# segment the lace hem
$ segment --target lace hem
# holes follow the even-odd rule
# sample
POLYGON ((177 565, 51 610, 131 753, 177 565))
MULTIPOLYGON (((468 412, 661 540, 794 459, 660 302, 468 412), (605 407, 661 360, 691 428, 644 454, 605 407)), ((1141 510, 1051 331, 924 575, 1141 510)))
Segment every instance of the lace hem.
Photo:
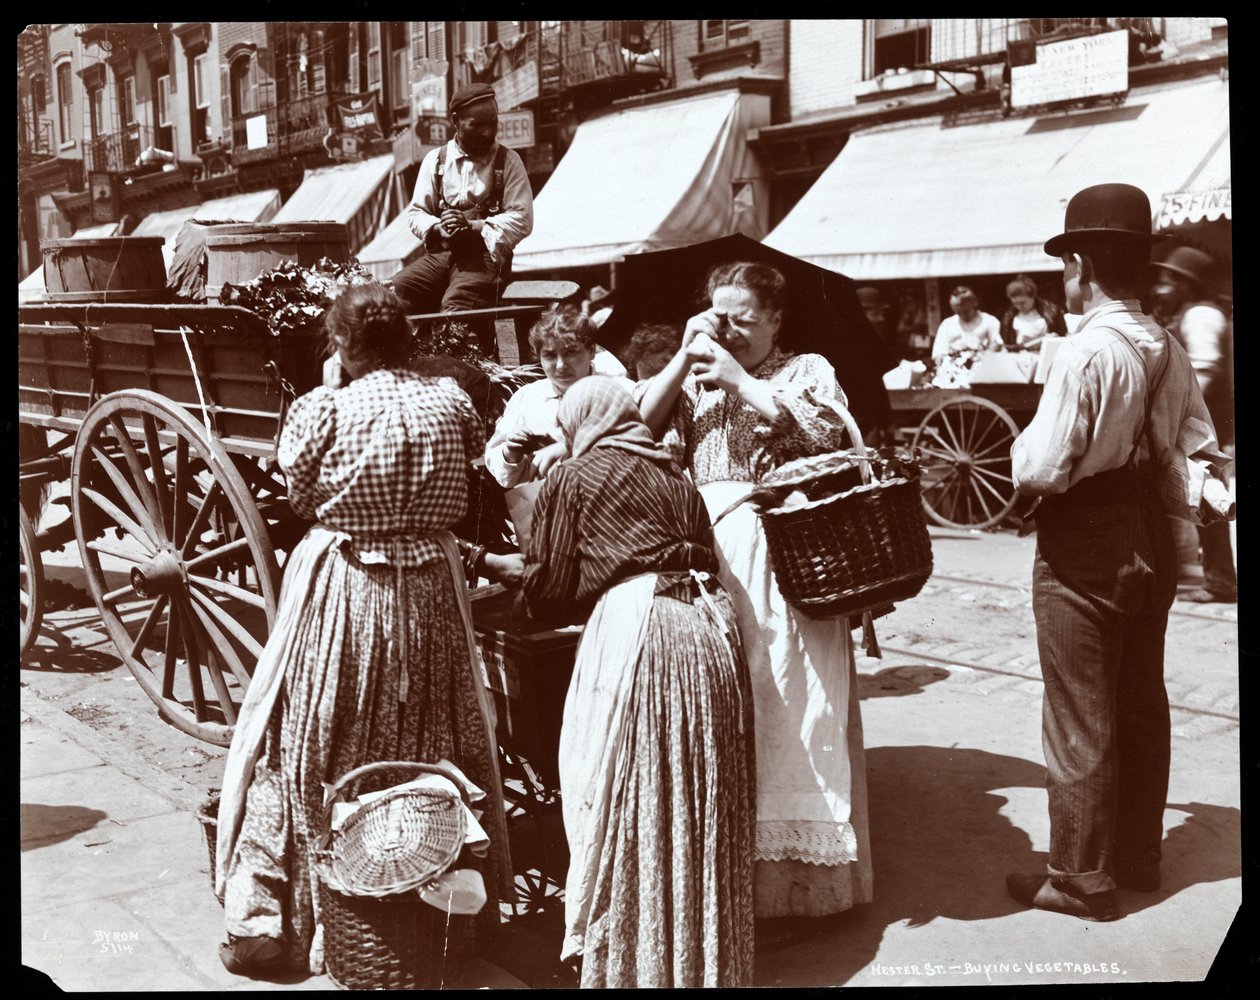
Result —
POLYGON ((768 861, 798 860, 813 864, 832 866, 854 862, 858 857, 856 834, 850 823, 793 822, 758 822, 754 859, 768 861))

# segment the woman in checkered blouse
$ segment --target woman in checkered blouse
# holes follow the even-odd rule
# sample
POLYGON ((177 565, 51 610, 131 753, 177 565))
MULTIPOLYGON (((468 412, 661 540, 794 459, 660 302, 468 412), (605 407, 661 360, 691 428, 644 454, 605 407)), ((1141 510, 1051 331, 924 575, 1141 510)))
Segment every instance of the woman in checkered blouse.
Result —
MULTIPOLYGON (((322 972, 319 902, 310 849, 322 826, 324 784, 361 765, 382 760, 451 761, 488 794, 484 820, 493 848, 480 865, 491 899, 511 885, 493 733, 475 657, 462 565, 449 529, 466 510, 466 464, 481 450, 483 429, 468 397, 451 379, 422 377, 403 367, 411 339, 402 304, 381 286, 358 286, 343 291, 324 320, 349 384, 319 387, 295 402, 287 417, 277 453, 294 511, 318 521, 289 557, 275 626, 248 689, 227 762, 218 826, 216 891, 224 901, 228 941, 220 950, 225 965, 234 972, 272 965, 322 972)), ((475 930, 498 922, 493 902, 476 917, 452 917, 446 960, 469 952, 475 930)), ((387 774, 379 788, 405 779, 387 774)))

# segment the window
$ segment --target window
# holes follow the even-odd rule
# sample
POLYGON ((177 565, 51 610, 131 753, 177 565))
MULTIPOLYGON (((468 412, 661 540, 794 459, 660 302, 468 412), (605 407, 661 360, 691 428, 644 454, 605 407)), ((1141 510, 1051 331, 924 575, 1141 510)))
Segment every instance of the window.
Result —
POLYGON ((873 19, 873 27, 870 77, 882 75, 885 70, 909 69, 930 61, 930 19, 903 18, 899 19, 873 19))
POLYGON ((59 132, 61 144, 65 144, 74 141, 72 125, 73 93, 71 82, 72 70, 69 62, 65 62, 56 66, 56 82, 58 106, 59 132))
POLYGON ((208 55, 204 52, 191 57, 189 63, 189 74, 192 85, 190 89, 190 107, 191 133, 194 144, 206 142, 211 139, 209 114, 210 99, 207 75, 210 70, 208 55))
POLYGON ((172 125, 170 113, 170 75, 161 75, 157 79, 156 95, 155 99, 156 105, 156 116, 159 127, 168 128, 172 125))
POLYGON ((739 20, 705 20, 700 22, 700 50, 704 50, 724 47, 728 45, 740 44, 750 39, 750 26, 747 19, 739 20))
POLYGON ((32 76, 30 85, 31 103, 37 114, 43 112, 47 104, 47 100, 45 80, 43 74, 32 76))
POLYGON ((257 106, 253 76, 254 55, 244 55, 237 58, 231 63, 230 74, 231 108, 234 117, 254 112, 257 106))
POLYGON ((117 79, 119 117, 121 125, 126 126, 136 122, 135 105, 135 81, 133 75, 127 75, 117 79))
POLYGON ((202 109, 208 108, 210 104, 206 75, 208 71, 208 55, 203 53, 194 57, 193 62, 193 92, 195 108, 202 109))
POLYGON ((92 86, 87 91, 87 100, 89 115, 89 134, 93 139, 105 135, 106 127, 104 109, 104 88, 100 86, 92 86))
POLYGON ((391 71, 390 90, 394 109, 403 111, 404 115, 409 104, 409 77, 410 65, 408 48, 404 47, 393 50, 391 62, 391 71))

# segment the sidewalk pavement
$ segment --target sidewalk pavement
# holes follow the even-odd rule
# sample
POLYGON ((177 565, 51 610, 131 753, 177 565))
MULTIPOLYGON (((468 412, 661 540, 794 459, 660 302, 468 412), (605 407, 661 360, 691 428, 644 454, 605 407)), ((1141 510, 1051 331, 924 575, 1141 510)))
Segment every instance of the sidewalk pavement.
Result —
MULTIPOLYGON (((1006 896, 1003 880, 1007 872, 1044 870, 1048 833, 1040 732, 1041 685, 1036 681, 950 666, 887 651, 883 660, 859 659, 876 901, 757 944, 757 986, 900 986, 1195 981, 1205 977, 1242 901, 1238 725, 1175 711, 1171 782, 1165 821, 1163 885, 1156 893, 1119 892, 1124 919, 1100 924, 1023 908, 1006 896)), ((46 973, 65 990, 177 990, 325 989, 333 985, 327 976, 273 983, 236 977, 224 971, 216 952, 223 935, 222 914, 209 886, 207 849, 195 813, 200 797, 191 785, 140 760, 124 742, 91 728, 25 689, 21 698, 22 963, 46 973)), ((470 968, 466 987, 524 987, 507 969, 548 962, 560 939, 525 932, 514 936, 515 945, 470 968), (519 953, 530 941, 534 956, 519 953)))

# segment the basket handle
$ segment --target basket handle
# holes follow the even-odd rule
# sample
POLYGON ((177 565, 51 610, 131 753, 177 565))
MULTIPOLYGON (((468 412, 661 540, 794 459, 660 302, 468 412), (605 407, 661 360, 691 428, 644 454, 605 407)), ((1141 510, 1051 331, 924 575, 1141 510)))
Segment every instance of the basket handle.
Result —
POLYGON ((348 772, 329 787, 330 796, 328 802, 328 809, 340 797, 343 790, 349 783, 362 776, 375 770, 394 769, 412 769, 418 772, 437 774, 446 778, 455 786, 465 805, 472 806, 468 794, 462 782, 456 774, 449 769, 441 766, 426 763, 403 761, 384 761, 363 765, 348 772))
MULTIPOLYGON (((850 412, 840 401, 829 396, 815 397, 815 402, 833 410, 840 419, 851 439, 855 453, 855 463, 859 468, 863 484, 869 484, 873 478, 870 466, 870 461, 866 456, 866 450, 860 430, 850 412)), ((771 486, 758 486, 731 504, 713 520, 714 526, 741 505, 761 495, 774 495, 771 486)))

